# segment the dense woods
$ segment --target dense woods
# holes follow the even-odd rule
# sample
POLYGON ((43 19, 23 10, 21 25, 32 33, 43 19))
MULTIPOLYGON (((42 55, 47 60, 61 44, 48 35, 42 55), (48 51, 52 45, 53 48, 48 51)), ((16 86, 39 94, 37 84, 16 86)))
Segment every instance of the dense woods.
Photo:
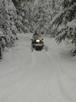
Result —
POLYGON ((11 39, 15 39, 13 40, 15 41, 18 32, 22 33, 22 32, 26 33, 27 32, 31 32, 33 33, 36 29, 39 32, 43 31, 45 34, 49 34, 52 36, 50 37, 55 37, 56 41, 60 42, 59 43, 63 40, 67 39, 71 41, 71 43, 75 44, 76 46, 76 32, 75 34, 76 28, 76 0, 0 0, 0 31, 7 39, 7 46, 10 45, 11 45, 11 39))

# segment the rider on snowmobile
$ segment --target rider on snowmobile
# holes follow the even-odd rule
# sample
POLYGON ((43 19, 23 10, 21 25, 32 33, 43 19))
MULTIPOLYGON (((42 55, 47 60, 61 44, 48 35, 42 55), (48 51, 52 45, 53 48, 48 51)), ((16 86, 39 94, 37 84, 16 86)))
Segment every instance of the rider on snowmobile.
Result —
POLYGON ((33 40, 40 39, 38 40, 42 40, 43 39, 43 35, 44 33, 43 32, 39 33, 36 31, 35 32, 33 35, 33 40))

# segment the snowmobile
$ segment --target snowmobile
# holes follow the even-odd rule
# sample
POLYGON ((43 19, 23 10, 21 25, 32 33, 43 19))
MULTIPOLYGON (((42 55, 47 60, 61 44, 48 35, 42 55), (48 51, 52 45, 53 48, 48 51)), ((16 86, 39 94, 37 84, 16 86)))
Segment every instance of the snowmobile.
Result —
POLYGON ((42 50, 44 47, 44 43, 43 39, 31 39, 32 41, 31 45, 32 49, 33 52, 33 49, 38 50, 42 50))

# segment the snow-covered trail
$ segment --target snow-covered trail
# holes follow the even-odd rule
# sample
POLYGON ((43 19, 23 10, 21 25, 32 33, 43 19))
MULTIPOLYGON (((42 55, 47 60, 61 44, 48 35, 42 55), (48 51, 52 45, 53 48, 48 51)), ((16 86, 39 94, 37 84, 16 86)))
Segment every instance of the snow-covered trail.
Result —
POLYGON ((0 63, 0 102, 76 102, 76 57, 72 58, 68 53, 69 47, 66 49, 64 49, 64 46, 57 46, 54 40, 51 39, 47 37, 45 39, 45 43, 48 47, 48 51, 47 52, 44 50, 40 51, 36 52, 38 51, 31 52, 30 45, 30 40, 27 38, 31 37, 29 33, 28 35, 24 36, 25 37, 21 36, 19 41, 16 43, 16 47, 15 47, 11 49, 5 53, 3 62, 0 63))

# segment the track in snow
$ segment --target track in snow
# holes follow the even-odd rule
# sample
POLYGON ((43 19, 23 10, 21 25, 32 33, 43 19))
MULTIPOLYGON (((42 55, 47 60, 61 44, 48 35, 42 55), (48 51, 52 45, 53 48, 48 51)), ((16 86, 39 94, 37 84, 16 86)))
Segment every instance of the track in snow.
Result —
POLYGON ((75 100, 76 94, 76 68, 75 59, 71 58, 63 57, 65 55, 59 55, 60 53, 61 48, 59 49, 56 45, 54 41, 49 38, 46 37, 45 39, 45 43, 48 47, 48 51, 47 52, 44 50, 40 51, 36 52, 38 51, 31 52, 30 40, 28 40, 28 38, 31 39, 30 34, 26 35, 26 37, 21 36, 19 42, 18 40, 16 47, 11 49, 7 52, 6 53, 4 57, 4 61, 1 63, 0 64, 0 102, 76 102, 76 98, 75 100))

